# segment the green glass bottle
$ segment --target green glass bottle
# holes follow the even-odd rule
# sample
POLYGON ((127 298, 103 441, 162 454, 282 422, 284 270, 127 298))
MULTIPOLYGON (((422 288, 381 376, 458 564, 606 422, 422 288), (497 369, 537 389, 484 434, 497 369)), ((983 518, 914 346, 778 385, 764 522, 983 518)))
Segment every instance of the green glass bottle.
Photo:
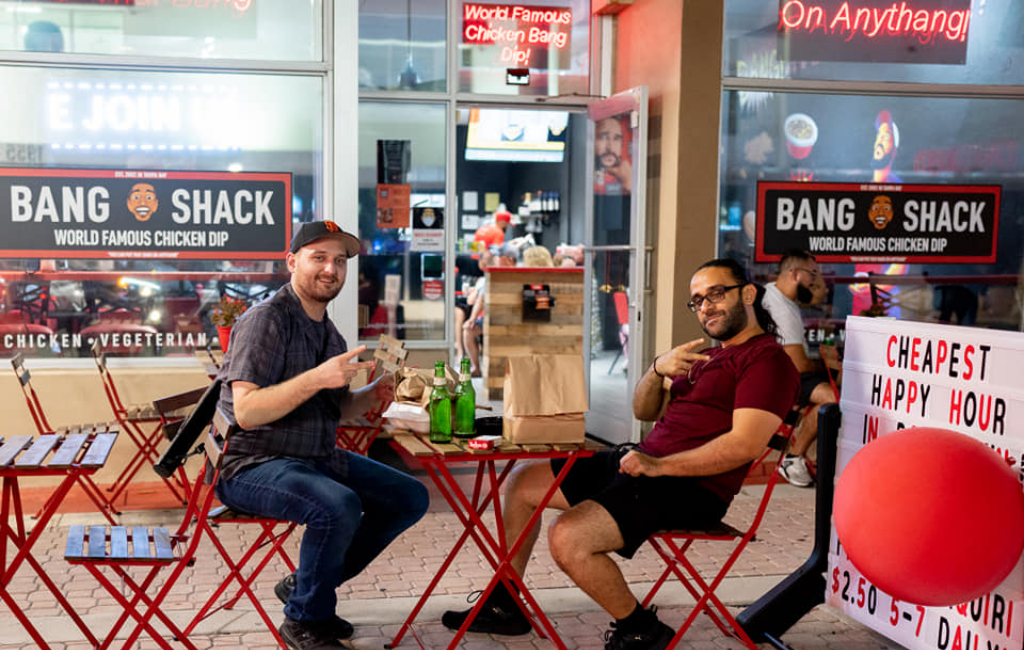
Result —
POLYGON ((430 434, 428 439, 432 442, 445 443, 451 441, 451 397, 447 389, 447 383, 445 375, 445 361, 437 361, 435 365, 435 374, 429 407, 430 423, 430 434))
POLYGON ((469 358, 462 358, 461 363, 459 381, 455 391, 455 413, 454 436, 467 438, 475 435, 475 391, 471 379, 471 367, 469 358))

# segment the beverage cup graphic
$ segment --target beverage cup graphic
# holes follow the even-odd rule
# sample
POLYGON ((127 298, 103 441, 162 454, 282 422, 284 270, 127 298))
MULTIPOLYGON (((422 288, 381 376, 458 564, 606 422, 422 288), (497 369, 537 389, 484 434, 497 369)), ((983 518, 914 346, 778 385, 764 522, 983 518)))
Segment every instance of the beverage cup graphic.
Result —
POLYGON ((795 159, 804 159, 810 154, 818 136, 818 127, 812 117, 802 113, 794 113, 785 118, 784 129, 788 153, 795 159))

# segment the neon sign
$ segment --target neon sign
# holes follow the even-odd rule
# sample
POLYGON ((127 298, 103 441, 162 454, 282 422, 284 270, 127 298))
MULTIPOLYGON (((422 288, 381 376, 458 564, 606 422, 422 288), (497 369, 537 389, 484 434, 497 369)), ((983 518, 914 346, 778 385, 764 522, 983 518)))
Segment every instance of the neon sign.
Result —
POLYGON ((244 127, 240 126, 239 116, 242 111, 238 89, 230 86, 207 84, 178 84, 115 82, 66 82, 48 81, 43 112, 48 133, 54 148, 74 149, 123 150, 234 150, 244 139, 244 127))
POLYGON ((971 15, 970 0, 853 0, 780 0, 778 32, 792 60, 888 62, 964 64, 966 57, 966 47, 971 15))
POLYGON ((571 9, 556 7, 532 7, 517 5, 501 5, 466 3, 463 8, 463 24, 462 41, 464 45, 481 46, 494 52, 493 63, 502 67, 515 67, 541 69, 552 67, 565 70, 571 66, 568 57, 572 19, 571 9), (549 57, 553 52, 555 57, 550 66, 549 57))

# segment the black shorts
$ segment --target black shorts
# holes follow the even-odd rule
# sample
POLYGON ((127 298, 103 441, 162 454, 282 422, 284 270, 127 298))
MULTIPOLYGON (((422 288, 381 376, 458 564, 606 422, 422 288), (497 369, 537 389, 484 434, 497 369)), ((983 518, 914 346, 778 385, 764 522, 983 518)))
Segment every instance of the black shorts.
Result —
MULTIPOLYGON (((585 500, 593 500, 609 512, 617 524, 625 543, 617 552, 624 557, 631 558, 653 532, 670 529, 697 529, 709 527, 721 521, 730 505, 711 490, 700 485, 696 477, 634 477, 619 472, 619 460, 629 449, 618 448, 597 452, 594 456, 577 459, 560 487, 569 504, 574 506, 585 500)), ((551 459, 552 471, 557 475, 564 465, 565 459, 551 459)))
POLYGON ((822 383, 829 384, 830 382, 828 374, 821 372, 809 372, 800 374, 800 388, 799 403, 801 407, 809 405, 811 396, 815 388, 822 383))
POLYGON ((472 309, 471 305, 468 305, 466 297, 462 296, 457 296, 455 302, 455 308, 462 310, 466 319, 469 317, 472 309))

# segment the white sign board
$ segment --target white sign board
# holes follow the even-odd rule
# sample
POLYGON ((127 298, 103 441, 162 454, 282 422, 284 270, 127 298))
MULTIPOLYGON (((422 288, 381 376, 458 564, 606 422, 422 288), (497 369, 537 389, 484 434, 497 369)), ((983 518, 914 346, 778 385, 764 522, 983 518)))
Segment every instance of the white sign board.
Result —
MULTIPOLYGON (((1024 334, 982 329, 858 317, 847 319, 841 407, 844 421, 838 439, 836 478, 858 450, 878 437, 910 426, 932 426, 960 432, 981 441, 1008 458, 1016 459, 1016 469, 1024 468, 1024 334)), ((833 524, 825 602, 911 650, 1020 650, 1024 636, 1024 563, 1019 563, 1002 584, 980 599, 953 607, 925 607, 896 600, 867 581, 854 567, 839 544, 833 524)))
POLYGON ((414 229, 412 233, 412 237, 410 245, 410 251, 415 252, 444 252, 444 232, 439 230, 428 230, 414 229))

